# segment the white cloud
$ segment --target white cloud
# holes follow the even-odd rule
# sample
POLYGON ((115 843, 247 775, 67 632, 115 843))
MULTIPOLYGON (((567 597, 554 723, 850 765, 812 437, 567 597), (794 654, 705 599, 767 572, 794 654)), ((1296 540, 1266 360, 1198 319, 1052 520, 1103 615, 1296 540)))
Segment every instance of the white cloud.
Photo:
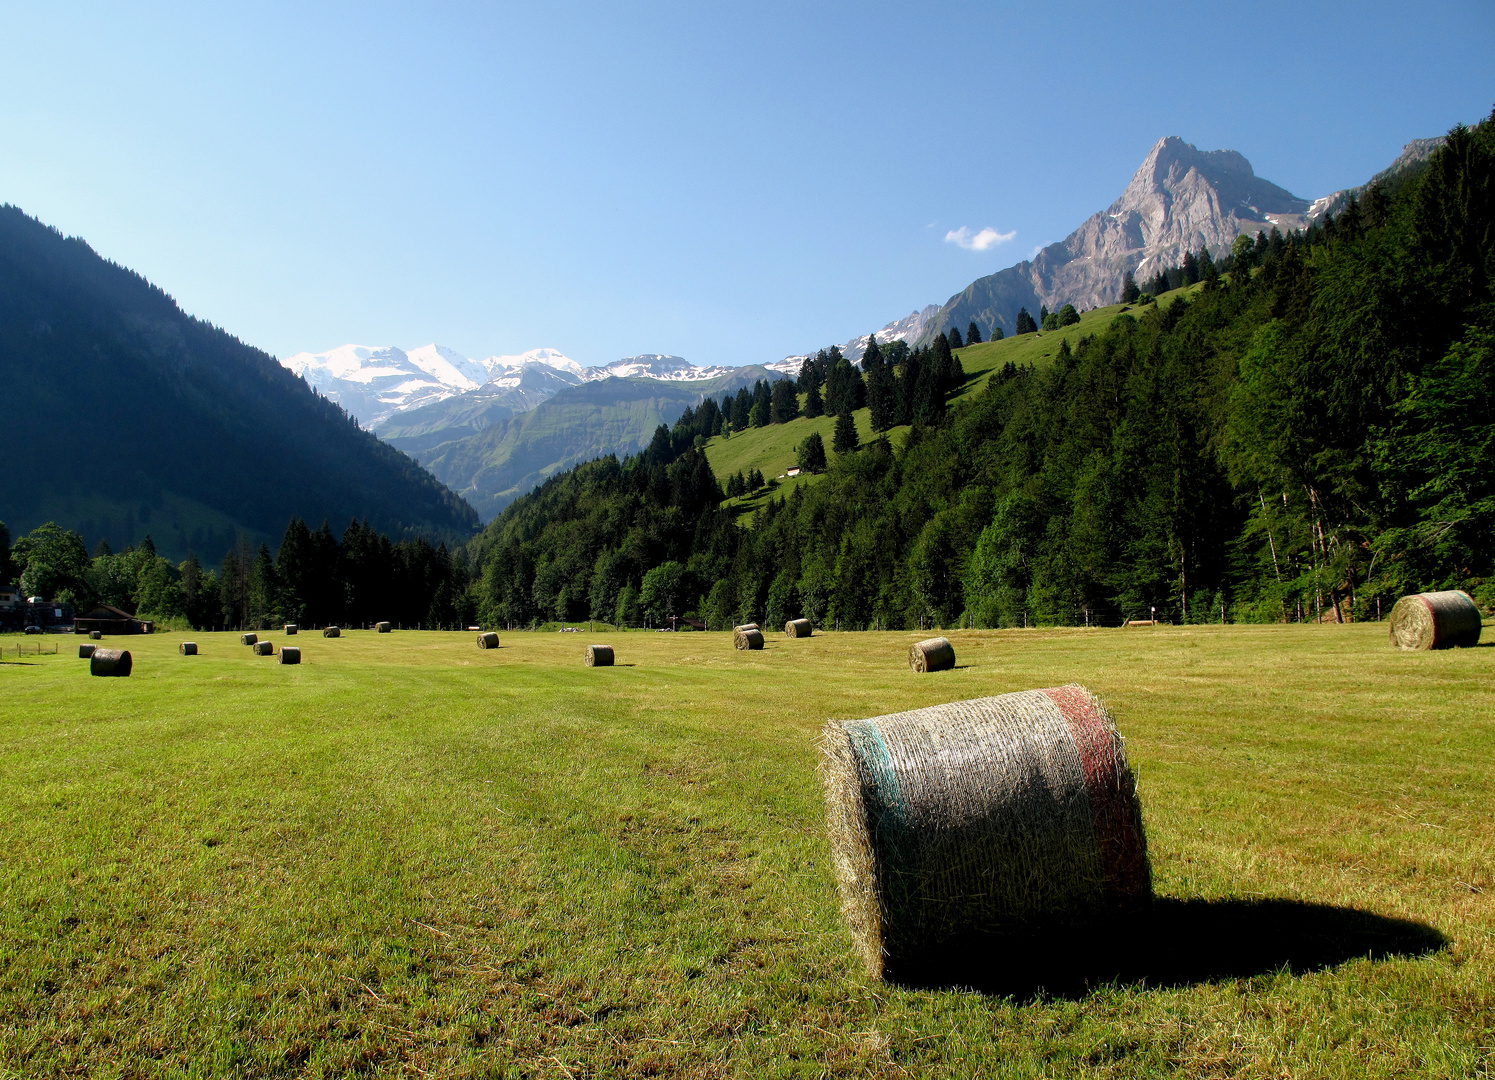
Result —
POLYGON ((953 243, 964 249, 978 251, 985 251, 998 245, 1011 241, 1016 235, 1015 231, 1000 233, 988 226, 975 233, 967 227, 963 227, 947 232, 944 238, 946 242, 953 243))

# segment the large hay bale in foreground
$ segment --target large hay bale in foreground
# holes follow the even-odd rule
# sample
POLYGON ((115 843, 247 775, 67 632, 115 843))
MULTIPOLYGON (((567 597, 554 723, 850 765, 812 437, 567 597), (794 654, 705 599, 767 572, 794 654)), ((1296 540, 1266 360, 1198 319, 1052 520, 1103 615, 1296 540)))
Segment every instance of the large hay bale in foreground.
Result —
POLYGON ((94 676, 117 677, 130 676, 132 668, 132 657, 129 651, 97 647, 90 656, 90 674, 94 676))
POLYGON ((611 646, 594 644, 587 647, 585 657, 585 666, 614 666, 614 651, 611 646))
POLYGON ((245 633, 240 635, 241 644, 247 646, 255 646, 258 640, 256 633, 245 633))
POLYGON ((745 650, 761 650, 764 646, 764 639, 760 630, 755 627, 750 629, 737 628, 734 632, 734 648, 740 651, 745 650))
POLYGON ((480 649, 495 649, 500 647, 500 640, 498 634, 490 631, 480 634, 477 639, 477 644, 480 649))
POLYGON ((182 656, 191 656, 198 655, 198 647, 195 642, 186 641, 179 643, 179 651, 182 656))
POLYGON ((102 639, 103 636, 101 631, 95 630, 89 632, 89 638, 96 641, 102 639))
POLYGON ((88 644, 80 644, 78 648, 78 658, 89 658, 98 647, 90 643, 88 644))
POLYGON ((813 626, 810 620, 801 618, 786 622, 784 629, 785 635, 794 638, 806 638, 812 636, 813 626))
POLYGON ((279 664, 299 664, 301 661, 301 650, 297 647, 282 647, 277 658, 279 664))
POLYGON ((1390 615, 1389 635, 1392 644, 1399 649, 1420 650, 1475 646, 1481 635, 1481 614, 1471 597, 1463 591, 1450 590, 1405 596, 1397 601, 1390 615))
POLYGON ((341 633, 340 628, 336 626, 329 626, 324 628, 323 633, 324 638, 339 638, 341 633))
POLYGON ((951 669, 955 664, 955 654, 952 644, 942 636, 917 642, 910 647, 909 656, 909 665, 915 672, 927 672, 951 669))
POLYGON ((375 624, 375 628, 378 633, 388 633, 392 632, 392 624, 388 621, 380 621, 375 624))
POLYGON ((1113 721, 1101 702, 1077 685, 959 702, 863 720, 830 721, 824 729, 822 767, 833 868, 855 945, 873 977, 910 978, 958 963, 962 948, 990 935, 1027 935, 1140 908, 1151 899, 1151 879, 1136 784, 1113 721))
POLYGON ((274 648, 272 642, 268 640, 261 640, 253 643, 253 654, 262 656, 274 654, 274 648))
POLYGON ((283 633, 288 636, 297 634, 299 631, 299 624, 291 623, 286 623, 283 627, 283 633))

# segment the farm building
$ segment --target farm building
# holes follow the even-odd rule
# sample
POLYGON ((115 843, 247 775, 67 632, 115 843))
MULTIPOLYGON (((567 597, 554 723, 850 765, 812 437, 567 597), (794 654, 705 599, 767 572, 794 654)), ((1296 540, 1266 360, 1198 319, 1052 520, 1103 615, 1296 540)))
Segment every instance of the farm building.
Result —
POLYGON ((151 621, 139 619, 117 608, 106 605, 98 605, 85 614, 76 616, 73 622, 75 634, 85 634, 96 630, 104 634, 144 634, 153 633, 154 627, 151 621))

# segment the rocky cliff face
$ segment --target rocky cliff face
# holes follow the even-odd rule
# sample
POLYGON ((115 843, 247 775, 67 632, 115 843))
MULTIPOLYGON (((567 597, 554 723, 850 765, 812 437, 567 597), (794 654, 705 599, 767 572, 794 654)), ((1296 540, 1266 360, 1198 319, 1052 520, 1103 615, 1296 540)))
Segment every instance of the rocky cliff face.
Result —
POLYGON ((1185 253, 1207 248, 1215 257, 1224 253, 1237 236, 1278 227, 1284 232, 1306 225, 1310 203, 1255 175, 1249 161, 1234 150, 1203 151, 1171 135, 1156 142, 1120 197, 1107 209, 1095 214, 1063 241, 1043 249, 1034 258, 979 280, 949 300, 925 326, 919 343, 951 325, 964 329, 973 320, 988 334, 996 325, 1011 333, 1020 306, 1037 315, 1040 305, 1055 309, 1067 302, 1086 309, 1116 302, 1127 270, 1142 278, 1164 267, 1179 265, 1185 253))

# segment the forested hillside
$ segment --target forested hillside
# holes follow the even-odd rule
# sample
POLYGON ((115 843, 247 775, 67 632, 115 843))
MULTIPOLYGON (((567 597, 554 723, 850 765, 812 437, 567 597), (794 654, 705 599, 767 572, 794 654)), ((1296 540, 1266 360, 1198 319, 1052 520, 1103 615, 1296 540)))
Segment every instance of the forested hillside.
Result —
POLYGON ((420 534, 466 540, 478 524, 475 512, 406 456, 379 441, 266 354, 181 311, 170 297, 138 275, 102 259, 87 246, 7 206, 0 209, 0 368, 8 397, 8 421, 0 425, 0 515, 21 532, 49 520, 121 548, 150 536, 163 552, 212 556, 233 545, 239 532, 273 539, 293 515, 342 522, 365 517, 376 529, 399 537, 420 534))
POLYGON ((900 449, 881 439, 829 453, 824 480, 769 502, 746 529, 737 524, 699 446, 712 435, 694 410, 637 457, 593 461, 555 478, 509 507, 473 544, 478 608, 488 622, 697 613, 718 626, 753 616, 773 624, 798 613, 842 627, 1107 622, 1157 609, 1161 618, 1202 621, 1373 617, 1403 591, 1431 587, 1467 587, 1489 606, 1495 533, 1495 122, 1455 129, 1426 167, 1371 190, 1307 232, 1239 239, 1230 255, 1205 265, 1198 290, 1150 304, 1146 297, 1043 367, 1011 365, 947 410, 923 397, 904 401, 909 372, 940 367, 937 349, 893 357, 888 380, 853 392, 894 395, 878 428, 914 421, 900 449))

